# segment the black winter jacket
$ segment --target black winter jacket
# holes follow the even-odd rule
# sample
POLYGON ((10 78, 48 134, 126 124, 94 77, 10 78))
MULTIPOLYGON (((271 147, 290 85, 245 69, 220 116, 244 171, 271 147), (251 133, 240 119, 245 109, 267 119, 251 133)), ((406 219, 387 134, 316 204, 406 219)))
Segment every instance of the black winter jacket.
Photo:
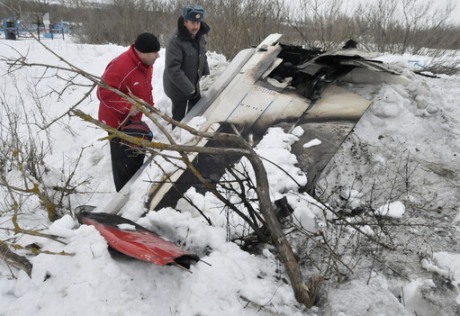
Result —
POLYGON ((209 68, 206 55, 206 44, 205 35, 210 31, 210 27, 205 22, 201 22, 200 30, 194 39, 184 25, 182 16, 178 20, 178 27, 172 36, 168 41, 166 48, 165 64, 165 68, 163 76, 163 84, 166 95, 170 98, 176 100, 188 100, 194 97, 192 94, 194 90, 198 93, 200 92, 199 81, 202 76, 209 75, 209 68))

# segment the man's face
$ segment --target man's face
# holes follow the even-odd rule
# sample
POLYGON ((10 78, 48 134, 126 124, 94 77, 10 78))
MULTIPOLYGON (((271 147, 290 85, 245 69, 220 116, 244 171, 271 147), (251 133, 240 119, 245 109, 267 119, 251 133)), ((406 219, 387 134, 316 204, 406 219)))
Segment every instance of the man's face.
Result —
POLYGON ((138 53, 139 57, 142 62, 143 63, 147 65, 153 65, 155 62, 159 57, 159 52, 152 52, 148 53, 138 53))
POLYGON ((192 21, 184 19, 184 25, 189 32, 194 36, 197 34, 200 29, 201 23, 198 21, 192 21))

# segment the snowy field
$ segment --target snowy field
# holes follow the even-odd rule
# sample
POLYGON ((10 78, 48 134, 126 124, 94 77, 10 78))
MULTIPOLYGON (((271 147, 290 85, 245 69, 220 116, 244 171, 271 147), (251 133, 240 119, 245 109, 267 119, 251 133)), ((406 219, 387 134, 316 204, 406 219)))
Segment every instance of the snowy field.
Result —
MULTIPOLYGON (((107 133, 81 119, 64 113, 78 102, 78 109, 97 118, 98 102, 94 91, 80 102, 89 89, 87 79, 75 78, 74 85, 68 86, 69 72, 43 68, 39 64, 67 66, 31 38, 14 41, 0 40, 0 83, 2 155, 16 156, 5 148, 13 133, 17 135, 28 155, 43 153, 42 167, 44 182, 49 186, 60 185, 69 177, 77 189, 62 202, 70 213, 52 223, 48 221, 46 211, 38 199, 26 194, 15 196, 20 207, 17 222, 20 227, 59 237, 59 241, 27 234, 14 234, 12 200, 5 190, 1 190, 0 239, 16 246, 17 253, 27 257, 33 265, 32 277, 0 261, 0 315, 232 315, 335 315, 345 316, 368 315, 460 315, 460 247, 459 243, 460 161, 460 76, 425 77, 413 74, 415 63, 426 64, 430 59, 422 56, 379 56, 381 60, 405 67, 404 74, 413 80, 408 86, 382 84, 342 85, 372 101, 371 106, 332 161, 321 183, 330 197, 328 202, 333 209, 348 211, 350 223, 366 217, 360 211, 371 205, 377 217, 385 219, 396 249, 392 250, 362 242, 357 247, 359 254, 343 253, 342 261, 349 269, 338 268, 322 285, 317 306, 307 309, 296 302, 282 265, 268 246, 257 255, 244 252, 227 238, 227 217, 220 204, 211 196, 190 192, 193 199, 214 222, 212 227, 194 210, 184 205, 177 205, 181 212, 168 208, 142 216, 150 180, 158 176, 158 170, 153 163, 133 189, 129 202, 122 210, 124 216, 169 238, 179 240, 184 248, 197 254, 210 265, 198 261, 188 272, 174 267, 163 267, 110 255, 105 241, 93 227, 78 224, 70 214, 77 206, 88 204, 103 208, 114 196, 108 143, 102 139, 107 133), (9 68, 6 61, 22 56, 38 66, 29 68, 9 68), (35 255, 25 246, 39 244, 41 252, 35 255), (29 151, 31 142, 37 151, 29 151)), ((292 222, 313 233, 333 234, 324 217, 334 217, 331 213, 315 207, 308 195, 297 192, 297 184, 286 179, 277 168, 267 165, 273 200, 286 196, 294 209, 292 222)), ((92 74, 100 76, 108 62, 127 48, 115 45, 83 45, 57 39, 42 42, 66 61, 92 74)), ((308 178, 295 166, 296 160, 291 149, 301 131, 295 129, 291 135, 272 127, 257 148, 258 153, 279 164, 302 185, 308 178)), ((156 107, 170 115, 170 101, 162 91, 162 74, 164 67, 164 48, 154 66, 153 91, 156 107)), ((206 80, 211 81, 229 64, 221 55, 209 53, 212 76, 206 80)), ((9 184, 22 185, 18 170, 10 169, 2 156, 2 171, 9 184)), ((305 276, 317 273, 319 268, 304 263, 302 268, 305 276)), ((338 237, 345 242, 353 240, 346 228, 338 237)), ((292 241, 297 252, 303 244, 292 235, 292 241)), ((367 226, 364 230, 378 238, 375 227, 367 226)), ((157 141, 164 140, 151 123, 157 141)), ((313 139, 305 148, 319 144, 320 140, 313 139)))

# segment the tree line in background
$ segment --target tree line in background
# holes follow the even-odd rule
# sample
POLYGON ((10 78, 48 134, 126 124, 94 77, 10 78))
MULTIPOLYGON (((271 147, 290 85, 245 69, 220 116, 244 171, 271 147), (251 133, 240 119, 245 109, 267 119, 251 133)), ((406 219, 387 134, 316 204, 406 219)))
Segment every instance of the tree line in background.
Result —
MULTIPOLYGON (((437 9, 423 0, 380 0, 351 7, 343 0, 200 0, 200 4, 204 6, 207 14, 206 21, 211 27, 211 32, 208 38, 208 49, 222 54, 231 59, 242 49, 258 45, 268 35, 276 32, 284 34, 284 39, 291 44, 311 46, 327 50, 338 47, 349 39, 353 39, 366 48, 382 52, 421 54, 427 49, 443 50, 460 48, 459 26, 447 23, 453 4, 437 9)), ((0 13, 1 17, 16 16, 20 19, 31 15, 35 18, 49 11, 51 18, 70 22, 79 41, 83 43, 98 44, 114 43, 122 45, 129 45, 138 33, 148 31, 158 35, 163 45, 176 27, 183 5, 191 2, 184 0, 107 0, 103 2, 92 0, 0 0, 0 13)))

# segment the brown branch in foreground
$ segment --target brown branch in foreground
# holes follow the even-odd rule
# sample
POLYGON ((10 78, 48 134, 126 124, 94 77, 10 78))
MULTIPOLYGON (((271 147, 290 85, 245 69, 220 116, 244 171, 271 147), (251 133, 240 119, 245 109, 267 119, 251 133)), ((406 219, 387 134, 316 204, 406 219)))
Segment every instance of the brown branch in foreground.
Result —
POLYGON ((286 269, 297 301, 309 308, 314 306, 315 296, 310 295, 310 290, 304 281, 297 261, 289 243, 281 228, 281 226, 274 212, 270 200, 268 188, 269 188, 266 171, 260 158, 254 153, 251 155, 247 156, 254 168, 257 184, 256 188, 258 192, 260 207, 260 209, 264 217, 273 242, 279 253, 280 258, 286 269))

